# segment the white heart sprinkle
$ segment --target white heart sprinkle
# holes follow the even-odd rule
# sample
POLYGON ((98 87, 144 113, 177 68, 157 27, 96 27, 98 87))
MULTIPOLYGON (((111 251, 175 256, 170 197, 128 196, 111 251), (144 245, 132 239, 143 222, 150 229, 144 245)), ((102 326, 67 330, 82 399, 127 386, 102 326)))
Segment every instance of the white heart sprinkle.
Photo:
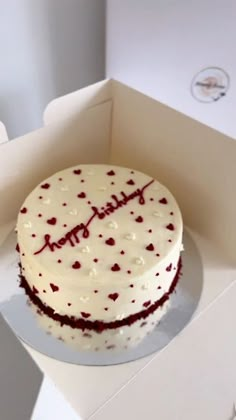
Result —
POLYGON ((73 210, 72 208, 69 212, 70 215, 77 215, 78 213, 78 211, 75 207, 73 210))
POLYGON ((32 227, 32 223, 30 221, 25 223, 24 222, 24 227, 27 228, 31 228, 32 227))
POLYGON ((123 335, 124 334, 124 330, 123 329, 119 329, 117 332, 117 335, 123 335))
POLYGON ((87 173, 87 175, 94 175, 94 171, 90 170, 88 170, 87 173))
POLYGON ((180 247, 180 252, 184 251, 184 245, 182 243, 180 247))
POLYGON ((107 190, 107 187, 106 186, 103 186, 99 187, 100 192, 101 191, 103 191, 107 190))
POLYGON ((83 345, 83 349, 87 350, 91 348, 91 344, 85 344, 87 345, 83 345))
POLYGON ((89 276, 91 277, 95 277, 97 274, 97 270, 94 268, 93 268, 89 270, 89 276))
POLYGON ((83 247, 81 249, 82 254, 83 253, 89 253, 90 252, 90 248, 87 246, 83 247))
POLYGON ((117 229, 118 228, 118 224, 114 221, 109 221, 107 224, 108 227, 112 229, 117 229))
POLYGON ((153 214, 153 216, 158 217, 163 217, 163 214, 159 211, 154 211, 153 214))
POLYGON ((122 314, 118 314, 116 317, 117 320, 121 320, 125 318, 125 314, 123 312, 122 314))
POLYGON ((46 204, 50 204, 51 200, 48 198, 44 200, 43 203, 46 204))
POLYGON ((134 262, 136 263, 134 264, 140 265, 144 265, 145 262, 143 258, 141 257, 136 257, 138 258, 135 258, 134 262))
POLYGON ((146 290, 150 288, 150 283, 148 282, 144 284, 141 286, 142 291, 143 290, 146 290))
POLYGON ((66 185, 63 186, 59 189, 62 191, 68 191, 69 189, 70 188, 66 185))
POLYGON ((135 240, 136 238, 136 237, 135 233, 132 232, 127 234, 126 233, 125 238, 128 240, 135 240))
POLYGON ((87 296, 81 296, 80 299, 81 302, 85 303, 89 301, 89 297, 87 296))

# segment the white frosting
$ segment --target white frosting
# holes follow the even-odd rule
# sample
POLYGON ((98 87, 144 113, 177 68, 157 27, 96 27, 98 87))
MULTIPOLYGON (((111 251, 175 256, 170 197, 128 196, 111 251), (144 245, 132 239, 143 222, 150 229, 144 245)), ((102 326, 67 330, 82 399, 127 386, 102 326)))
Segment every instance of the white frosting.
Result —
POLYGON ((78 165, 55 174, 38 185, 25 200, 18 217, 17 226, 20 255, 24 275, 31 288, 37 289, 37 296, 46 304, 59 313, 82 318, 86 313, 86 319, 110 321, 123 318, 141 311, 159 299, 168 291, 175 275, 182 245, 182 220, 179 208, 172 194, 162 185, 145 174, 125 168, 109 165, 78 165), (70 232, 82 223, 85 225, 94 214, 93 206, 97 207, 101 214, 105 208, 109 214, 107 203, 111 202, 114 209, 117 205, 113 196, 119 200, 123 199, 121 192, 128 196, 142 187, 145 204, 139 204, 140 196, 132 197, 124 204, 102 219, 95 215, 88 227, 89 237, 83 237, 83 230, 78 231, 75 236, 70 232), (42 252, 35 254, 45 245, 45 235, 50 235, 50 243, 56 243, 53 252, 47 245, 42 252), (70 233, 70 239, 64 237, 70 233))
POLYGON ((53 320, 37 310, 36 306, 32 305, 31 306, 36 315, 39 326, 46 331, 48 335, 51 335, 59 340, 64 342, 67 346, 80 351, 100 351, 98 352, 106 351, 119 352, 137 346, 158 324, 160 320, 166 313, 170 304, 170 301, 166 301, 166 303, 157 311, 150 315, 144 320, 139 320, 130 326, 126 326, 111 330, 104 330, 101 334, 91 330, 72 329, 70 326, 65 325, 61 326, 59 322, 53 320))

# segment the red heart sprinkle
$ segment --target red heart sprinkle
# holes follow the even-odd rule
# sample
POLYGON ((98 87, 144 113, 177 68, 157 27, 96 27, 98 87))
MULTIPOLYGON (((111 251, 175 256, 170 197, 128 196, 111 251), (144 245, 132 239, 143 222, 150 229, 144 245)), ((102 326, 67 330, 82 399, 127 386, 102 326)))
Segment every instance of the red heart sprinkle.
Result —
POLYGON ((166 198, 164 196, 163 198, 159 200, 159 203, 163 204, 167 204, 168 202, 166 198))
POLYGON ((170 265, 166 267, 166 271, 169 272, 171 271, 172 267, 172 262, 170 265))
POLYGON ((81 267, 81 263, 79 261, 75 261, 72 266, 73 269, 80 269, 81 267))
POLYGON ((86 196, 85 192, 82 192, 78 194, 77 197, 80 198, 85 198, 86 196))
POLYGON ((141 216, 139 216, 134 220, 139 223, 143 222, 143 217, 141 216))
POLYGON ((15 248, 17 252, 20 252, 20 248, 18 243, 17 242, 16 248, 15 248))
POLYGON ((87 318, 88 318, 92 315, 90 313, 82 312, 81 313, 82 317, 87 318))
POLYGON ((115 271, 120 271, 120 266, 116 263, 111 267, 111 271, 117 272, 115 271))
POLYGON ((54 217, 52 217, 52 218, 47 220, 47 223, 51 225, 55 225, 57 221, 58 220, 54 217))
POLYGON ((127 181, 126 184, 131 185, 135 185, 135 182, 131 179, 127 181))
POLYGON ((43 189, 47 189, 51 186, 50 185, 49 183, 44 183, 46 184, 42 184, 41 187, 43 189))
POLYGON ((114 349, 115 347, 115 345, 110 345, 106 346, 106 349, 111 350, 109 349, 114 349))
POLYGON ((175 213, 171 212, 170 211, 170 215, 173 215, 175 213))
POLYGON ((50 286, 53 292, 57 292, 59 289, 59 287, 58 286, 51 283, 50 282, 50 286))
POLYGON ((113 246, 115 245, 115 240, 114 239, 110 237, 111 238, 109 238, 104 242, 108 245, 113 246))
POLYGON ((123 251, 122 249, 120 252, 121 255, 124 255, 125 253, 124 249, 123 251))
POLYGON ((73 170, 73 173, 77 175, 80 175, 81 174, 81 170, 80 169, 77 169, 73 170))
POLYGON ((27 213, 27 208, 25 207, 21 209, 20 212, 20 213, 24 214, 27 213))
POLYGON ((150 251, 154 251, 154 246, 151 242, 147 247, 146 245, 146 250, 150 251))
POLYGON ((67 303, 68 306, 71 306, 71 303, 67 303))
POLYGON ((131 302, 131 303, 135 303, 135 299, 134 298, 131 302))
POLYGON ((34 294, 40 293, 39 292, 35 286, 33 286, 32 291, 34 294))
POLYGON ((149 301, 144 302, 143 305, 143 306, 147 308, 151 303, 150 299, 149 301))
POLYGON ((155 276, 159 276, 159 275, 158 271, 155 276))
POLYGON ((171 223, 170 223, 166 226, 166 230, 167 229, 171 231, 174 231, 175 228, 173 224, 171 223))
POLYGON ((119 296, 119 294, 117 293, 112 293, 108 295, 108 298, 114 301, 116 301, 119 296))
POLYGON ((107 175, 110 176, 114 176, 115 174, 116 173, 112 170, 111 170, 107 172, 107 175))

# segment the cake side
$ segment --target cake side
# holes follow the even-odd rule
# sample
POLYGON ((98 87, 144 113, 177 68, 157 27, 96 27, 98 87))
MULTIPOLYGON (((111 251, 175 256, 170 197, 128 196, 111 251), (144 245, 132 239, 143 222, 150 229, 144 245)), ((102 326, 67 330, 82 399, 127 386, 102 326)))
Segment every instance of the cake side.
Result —
POLYGON ((165 187, 145 174, 126 168, 109 165, 79 165, 73 168, 69 168, 54 175, 43 182, 27 197, 20 211, 17 223, 18 241, 23 274, 31 290, 44 303, 59 313, 91 320, 112 321, 126 317, 146 309, 168 292, 176 272, 182 245, 182 220, 180 211, 174 198, 165 187))

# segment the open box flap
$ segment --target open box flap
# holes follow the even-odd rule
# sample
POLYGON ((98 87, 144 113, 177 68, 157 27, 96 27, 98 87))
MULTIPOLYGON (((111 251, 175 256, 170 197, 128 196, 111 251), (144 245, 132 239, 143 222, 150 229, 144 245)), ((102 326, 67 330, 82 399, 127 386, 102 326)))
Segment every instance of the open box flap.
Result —
POLYGON ((8 137, 6 129, 4 124, 0 121, 0 144, 5 142, 8 141, 8 137))
POLYGON ((71 93, 55 99, 49 103, 45 109, 43 117, 44 124, 47 125, 52 123, 66 118, 72 115, 77 114, 83 110, 103 103, 112 99, 112 86, 111 81, 107 80, 99 82, 71 93))
POLYGON ((111 107, 111 100, 96 106, 84 111, 78 111, 75 116, 68 115, 67 121, 58 121, 46 127, 28 134, 13 141, 0 145, 0 192, 1 196, 0 217, 0 224, 7 223, 16 217, 20 207, 25 198, 36 185, 42 180, 59 170, 81 163, 103 163, 107 161, 109 157, 110 135, 111 107))
POLYGON ((193 229, 214 242, 226 256, 236 263, 236 225, 235 221, 236 207, 235 182, 236 176, 236 144, 234 140, 126 86, 118 82, 113 82, 113 111, 111 159, 113 163, 135 168, 145 172, 155 177, 170 188, 180 205, 185 223, 193 229))

